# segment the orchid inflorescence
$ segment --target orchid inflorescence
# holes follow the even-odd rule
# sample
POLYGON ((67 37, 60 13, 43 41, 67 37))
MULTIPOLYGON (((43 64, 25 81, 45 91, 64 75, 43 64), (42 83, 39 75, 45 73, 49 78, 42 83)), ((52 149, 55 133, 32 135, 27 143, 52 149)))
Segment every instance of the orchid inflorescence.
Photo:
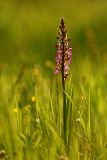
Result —
POLYGON ((62 17, 61 20, 59 27, 60 31, 59 30, 58 35, 57 40, 58 38, 58 44, 56 46, 57 51, 56 54, 56 67, 55 74, 58 74, 60 71, 62 75, 63 73, 64 79, 65 81, 68 75, 68 71, 70 70, 69 65, 71 64, 72 60, 72 48, 71 48, 69 43, 70 41, 71 40, 67 38, 67 30, 65 28, 64 21, 62 17))

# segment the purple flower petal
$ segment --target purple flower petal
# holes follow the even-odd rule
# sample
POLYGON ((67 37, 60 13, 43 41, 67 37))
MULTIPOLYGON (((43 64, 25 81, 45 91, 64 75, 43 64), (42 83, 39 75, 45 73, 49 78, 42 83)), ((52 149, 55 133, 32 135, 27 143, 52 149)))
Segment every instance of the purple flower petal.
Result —
POLYGON ((56 51, 57 49, 56 56, 56 67, 55 74, 57 74, 64 69, 64 75, 65 79, 66 79, 68 75, 68 71, 70 70, 69 65, 71 64, 72 60, 72 46, 71 48, 69 44, 70 40, 70 39, 67 38, 67 30, 65 28, 64 22, 62 18, 61 20, 60 27, 59 25, 60 31, 58 33, 58 38, 57 36, 58 42, 58 44, 56 46, 56 51), (63 65, 64 67, 62 70, 63 65), (62 64, 63 63, 65 64, 62 64))

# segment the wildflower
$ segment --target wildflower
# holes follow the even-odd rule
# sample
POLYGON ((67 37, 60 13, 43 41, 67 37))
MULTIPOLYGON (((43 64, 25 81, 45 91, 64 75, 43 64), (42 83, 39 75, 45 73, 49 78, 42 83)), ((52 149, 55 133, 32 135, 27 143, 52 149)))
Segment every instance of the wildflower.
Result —
MULTIPOLYGON (((57 73, 61 72, 62 84, 62 90, 63 98, 62 96, 63 106, 63 113, 62 111, 63 117, 63 134, 64 142, 66 147, 69 147, 68 141, 67 130, 68 123, 67 120, 67 112, 68 108, 67 104, 65 91, 66 91, 66 83, 65 83, 69 73, 70 68, 69 67, 70 63, 71 65, 72 59, 72 48, 70 46, 70 39, 67 38, 67 31, 65 27, 65 24, 63 18, 61 18, 61 22, 60 22, 58 35, 57 40, 58 38, 58 44, 56 46, 57 51, 56 54, 56 67, 55 74, 59 74, 57 73)), ((69 123, 71 122, 70 120, 69 123)))
POLYGON ((38 118, 36 118, 36 122, 39 123, 40 123, 40 119, 38 118))
POLYGON ((36 97, 34 96, 31 97, 32 102, 35 102, 36 101, 36 97))
POLYGON ((55 74, 57 74, 61 71, 62 76, 64 76, 64 81, 65 81, 68 75, 68 71, 70 70, 69 65, 71 64, 72 60, 72 48, 71 48, 69 43, 70 41, 71 40, 67 38, 67 30, 65 28, 64 21, 62 17, 59 27, 60 31, 58 33, 58 38, 57 36, 58 42, 58 44, 56 46, 57 51, 56 54, 56 67, 55 74))
POLYGON ((80 118, 77 118, 76 121, 77 122, 79 123, 81 121, 80 118))
POLYGON ((14 113, 18 113, 18 108, 16 106, 13 110, 14 113))

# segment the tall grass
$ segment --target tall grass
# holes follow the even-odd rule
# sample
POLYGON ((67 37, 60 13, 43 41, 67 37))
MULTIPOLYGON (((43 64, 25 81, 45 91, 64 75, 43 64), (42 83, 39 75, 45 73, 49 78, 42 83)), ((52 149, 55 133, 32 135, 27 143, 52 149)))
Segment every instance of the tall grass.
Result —
MULTIPOLYGON (((25 160, 36 159, 44 160, 49 159, 67 159, 67 156, 70 160, 81 159, 85 160, 92 159, 97 159, 106 160, 107 155, 106 146, 107 135, 106 122, 106 117, 107 113, 106 106, 106 92, 105 88, 106 84, 106 79, 102 70, 99 65, 99 70, 96 75, 93 72, 93 68, 88 59, 88 64, 90 64, 90 70, 88 75, 87 72, 87 68, 84 68, 84 65, 80 61, 78 68, 81 64, 81 70, 83 70, 80 75, 80 70, 75 70, 77 76, 69 76, 67 83, 67 91, 65 92, 67 99, 66 119, 67 123, 66 132, 68 152, 62 138, 63 117, 62 114, 62 91, 61 86, 60 75, 56 78, 54 75, 51 82, 50 78, 43 77, 40 66, 34 66, 32 70, 28 65, 22 75, 23 66, 19 71, 18 76, 14 75, 11 77, 7 77, 3 70, 0 79, 0 91, 1 89, 0 98, 0 156, 9 159, 25 160), (19 75, 23 76, 20 79, 19 75)), ((87 59, 84 58, 84 63, 87 64, 87 59)))

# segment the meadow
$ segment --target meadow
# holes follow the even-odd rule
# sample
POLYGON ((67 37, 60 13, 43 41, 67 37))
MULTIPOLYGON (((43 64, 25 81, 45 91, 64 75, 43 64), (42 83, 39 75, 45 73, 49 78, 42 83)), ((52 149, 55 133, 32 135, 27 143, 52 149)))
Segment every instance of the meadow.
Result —
POLYGON ((0 2, 0 160, 82 160, 107 160, 107 128, 106 126, 107 118, 107 66, 107 4, 106 0, 97 0, 92 1, 88 0, 75 0, 75 2, 61 0, 57 1, 29 0, 5 0, 0 2), (66 136, 65 140, 62 133, 64 128, 63 121, 63 92, 61 78, 61 74, 54 74, 55 69, 56 47, 57 41, 56 37, 59 30, 59 25, 61 17, 64 17, 66 27, 68 32, 68 36, 71 40, 72 54, 72 62, 70 66, 69 76, 67 77, 65 94, 67 107, 65 112, 66 114, 66 136))

